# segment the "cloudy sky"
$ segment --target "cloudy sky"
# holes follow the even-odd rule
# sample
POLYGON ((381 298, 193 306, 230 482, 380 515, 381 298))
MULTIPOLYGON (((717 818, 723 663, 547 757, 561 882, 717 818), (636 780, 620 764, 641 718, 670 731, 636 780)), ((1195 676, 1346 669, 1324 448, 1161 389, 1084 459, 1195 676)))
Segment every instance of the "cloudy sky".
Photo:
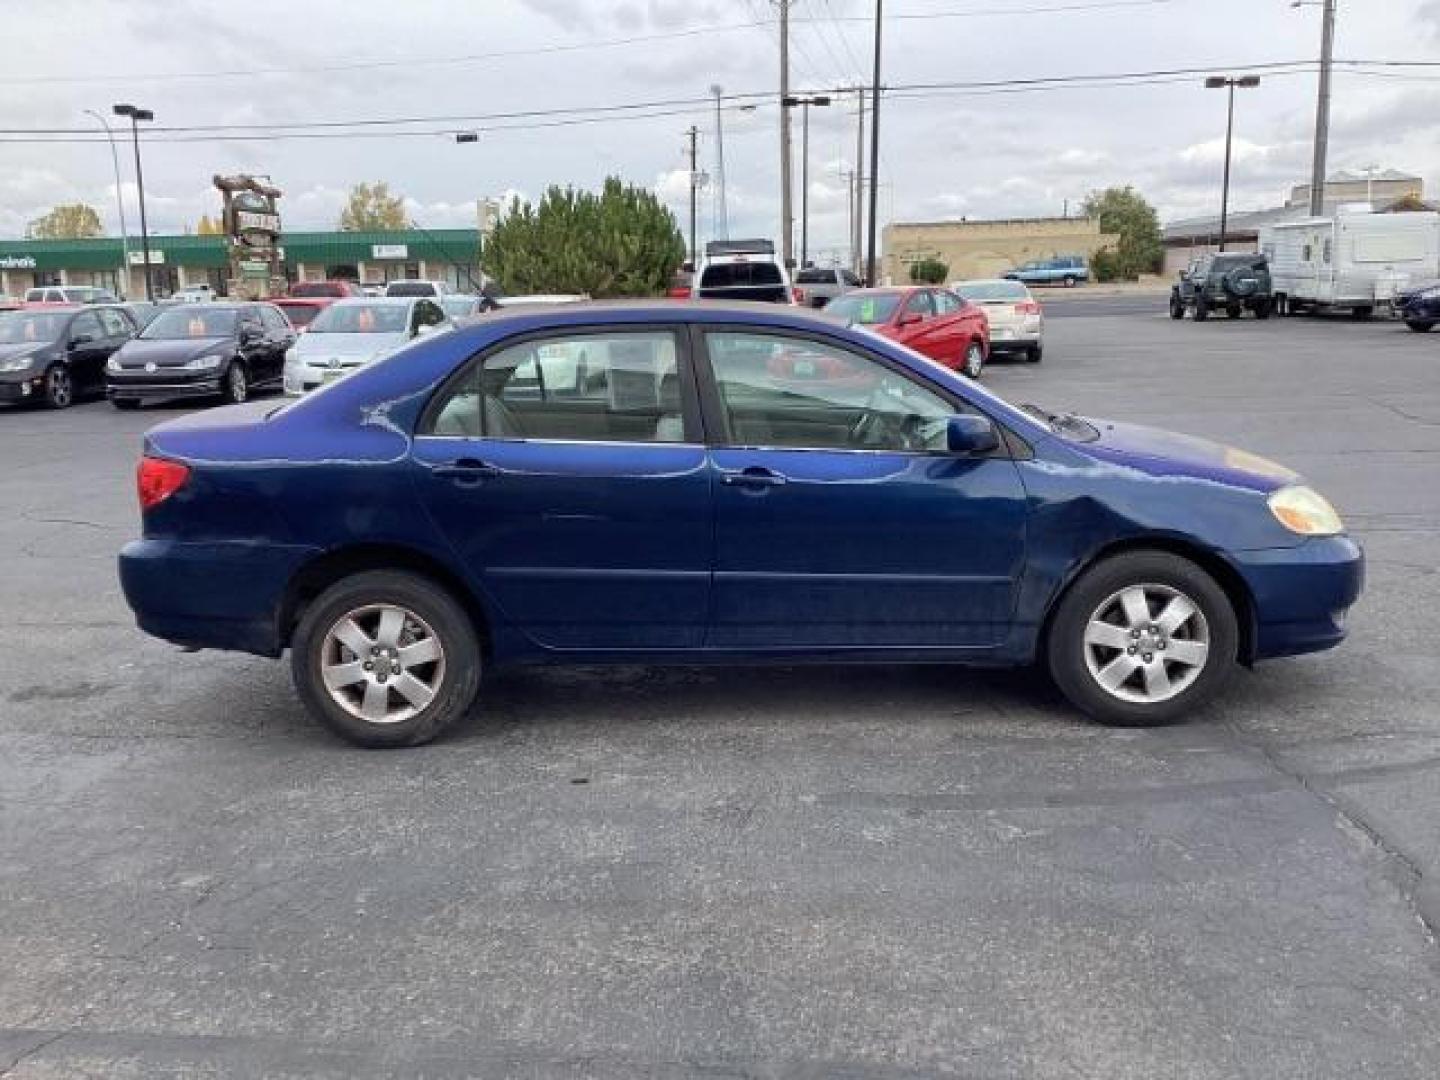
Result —
MULTIPOLYGON (((731 101, 723 117, 731 234, 778 234, 778 111, 778 45, 772 0, 250 0, 242 5, 187 0, 1 0, 7 45, 0 91, 0 236, 21 236, 26 223, 60 201, 88 201, 117 232, 112 162, 99 123, 84 112, 131 100, 156 111, 156 127, 204 129, 151 135, 144 157, 152 231, 178 231, 219 206, 209 178, 216 172, 266 172, 287 192, 282 211, 288 228, 333 228, 347 188, 357 180, 384 180, 407 198, 413 218, 431 228, 473 223, 475 197, 510 192, 536 195, 551 183, 593 186, 611 172, 656 189, 684 218, 684 129, 700 126, 702 167, 713 171, 715 111, 701 103, 714 83, 759 104, 752 112, 731 101), (402 119, 409 124, 309 128, 273 126, 402 119), (479 143, 457 146, 449 132, 481 128, 479 143), (649 104, 649 109, 583 114, 574 110, 649 104)), ((1134 183, 1170 219, 1216 209, 1223 142, 1224 97, 1189 77, 1140 85, 976 92, 953 84, 1312 60, 1318 51, 1320 9, 1279 0, 1204 0, 1202 12, 1179 0, 887 0, 883 83, 896 89, 883 106, 880 213, 884 220, 1050 215, 1108 183, 1134 183)), ((1433 196, 1440 192, 1440 68, 1336 73, 1331 169, 1376 165, 1420 173, 1433 196)), ((1238 100, 1233 203, 1241 209, 1274 205, 1308 173, 1316 78, 1312 71, 1270 75, 1238 100)), ((820 92, 868 80, 872 0, 793 0, 793 89, 820 92)), ((1440 0, 1340 0, 1336 57, 1355 60, 1440 60, 1440 0)), ((844 170, 854 165, 854 97, 811 113, 811 251, 840 251, 847 235, 844 170)), ((128 152, 120 160, 134 223, 133 171, 128 152)), ((710 190, 701 196, 701 233, 710 229, 714 202, 710 190)))

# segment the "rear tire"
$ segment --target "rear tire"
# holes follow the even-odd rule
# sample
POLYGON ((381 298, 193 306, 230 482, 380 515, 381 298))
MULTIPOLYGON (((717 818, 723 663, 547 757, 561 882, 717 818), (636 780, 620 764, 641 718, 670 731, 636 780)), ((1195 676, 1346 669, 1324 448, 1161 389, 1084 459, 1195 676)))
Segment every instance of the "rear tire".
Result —
POLYGON ((1237 617, 1228 597, 1209 574, 1187 559, 1160 551, 1133 551, 1107 558, 1087 571, 1063 597, 1053 616, 1045 642, 1047 664, 1058 687, 1076 707, 1101 723, 1132 728, 1173 723, 1218 694, 1235 670, 1239 638, 1237 617))
POLYGON ((983 369, 985 357, 983 348, 980 342, 972 341, 967 347, 962 362, 961 373, 972 379, 978 379, 983 369))
POLYGON ((1352 308, 1350 314, 1351 318, 1357 321, 1362 321, 1369 320, 1373 314, 1373 307, 1366 305, 1352 308))
POLYGON ((1028 363, 1040 363, 1043 358, 1043 344, 1037 344, 1026 349, 1025 354, 1025 358, 1028 363))
POLYGON ((1265 320, 1270 317, 1272 309, 1272 302, 1268 300, 1263 299, 1256 301, 1254 308, 1254 313, 1257 319, 1261 320, 1265 320))
POLYGON ((1169 315, 1172 320, 1182 320, 1185 314, 1183 301, 1176 293, 1172 292, 1169 302, 1169 315))
POLYGON ((1229 319, 1239 319, 1243 310, 1241 305, 1236 302, 1226 306, 1226 314, 1229 319))
POLYGON ((1208 305, 1205 299, 1202 295, 1197 295, 1194 304, 1193 317, 1194 321, 1204 321, 1208 318, 1209 312, 1208 305))
POLYGON ((1428 333, 1435 327, 1436 322, 1427 320, 1406 320, 1405 325, 1412 331, 1419 333, 1428 333))
POLYGON ((298 694, 311 714, 333 733, 356 745, 369 748, 409 747, 429 742, 467 712, 477 695, 482 667, 479 639, 469 615, 446 590, 425 577, 402 571, 367 571, 345 578, 328 588, 306 608, 291 642, 292 675, 298 694), (418 644, 429 650, 429 658, 413 649, 418 644), (374 720, 360 714, 373 710, 374 720))

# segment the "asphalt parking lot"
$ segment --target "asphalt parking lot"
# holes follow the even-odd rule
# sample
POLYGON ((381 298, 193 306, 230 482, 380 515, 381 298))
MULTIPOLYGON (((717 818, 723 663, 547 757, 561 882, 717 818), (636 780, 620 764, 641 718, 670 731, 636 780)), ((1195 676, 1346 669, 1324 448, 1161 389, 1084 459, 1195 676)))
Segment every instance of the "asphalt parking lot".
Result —
POLYGON ((280 664, 232 655, 183 654, 134 630, 115 581, 113 554, 136 529, 132 474, 142 429, 181 408, 119 414, 100 401, 62 413, 0 411, 4 618, 0 630, 0 1077, 385 1075, 633 1078, 1434 1077, 1440 1034, 1440 668, 1434 614, 1440 605, 1440 341, 1388 323, 1306 320, 1170 322, 1162 308, 1125 299, 1056 302, 1044 365, 995 364, 985 382, 1011 399, 1152 423, 1234 443, 1297 467, 1337 505, 1368 548, 1369 585, 1340 651, 1263 665, 1193 723, 1159 731, 1111 731, 1082 722, 1038 676, 925 668, 626 669, 510 672, 493 679, 479 715, 439 744, 397 754, 349 750, 308 723, 280 664))

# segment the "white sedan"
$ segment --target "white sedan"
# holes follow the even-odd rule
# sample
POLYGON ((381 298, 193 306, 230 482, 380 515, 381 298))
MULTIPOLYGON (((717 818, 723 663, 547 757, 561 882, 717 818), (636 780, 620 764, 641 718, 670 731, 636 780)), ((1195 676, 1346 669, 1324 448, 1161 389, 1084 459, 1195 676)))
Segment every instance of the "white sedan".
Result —
POLYGON ((301 394, 334 380, 366 364, 387 356, 421 335, 452 326, 437 300, 424 297, 344 298, 327 307, 314 318, 286 354, 283 385, 287 394, 301 394))
POLYGON ((968 301, 982 308, 988 317, 990 326, 990 350, 992 356, 1021 355, 1030 362, 1039 362, 1043 355, 1044 316, 1041 306, 1023 282, 1006 279, 979 279, 952 283, 951 289, 968 301))

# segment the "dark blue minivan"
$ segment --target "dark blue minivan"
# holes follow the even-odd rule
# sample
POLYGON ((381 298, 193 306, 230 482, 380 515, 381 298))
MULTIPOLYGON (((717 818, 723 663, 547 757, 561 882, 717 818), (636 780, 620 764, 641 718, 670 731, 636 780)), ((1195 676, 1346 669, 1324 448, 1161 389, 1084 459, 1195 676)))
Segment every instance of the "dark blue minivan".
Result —
POLYGON ((144 535, 120 554, 121 582, 143 630, 182 645, 279 656, 288 648, 298 692, 315 716, 346 739, 373 747, 426 742, 473 706, 486 668, 521 662, 937 661, 981 665, 1044 665, 1070 700, 1097 720, 1130 726, 1170 722, 1215 694, 1238 664, 1335 646, 1362 585, 1363 555, 1327 502, 1286 469, 1242 451, 1134 425, 1015 407, 887 339, 800 308, 739 304, 624 303, 517 309, 420 342, 294 403, 240 405, 166 423, 149 432, 138 477, 144 535))

